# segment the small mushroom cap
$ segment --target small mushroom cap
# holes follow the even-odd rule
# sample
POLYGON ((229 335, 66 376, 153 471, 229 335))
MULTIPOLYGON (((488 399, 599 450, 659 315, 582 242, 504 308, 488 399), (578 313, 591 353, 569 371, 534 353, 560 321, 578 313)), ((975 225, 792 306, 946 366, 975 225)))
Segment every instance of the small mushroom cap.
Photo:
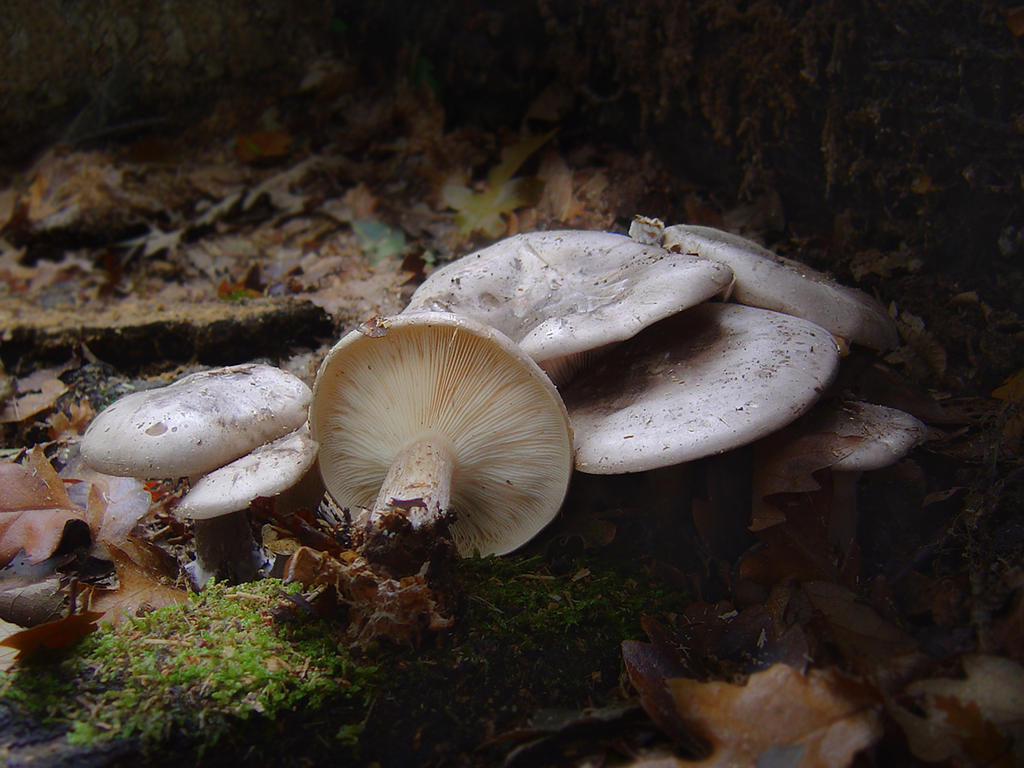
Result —
POLYGON ((176 509, 179 515, 194 519, 208 519, 244 509, 257 497, 274 497, 295 485, 311 467, 316 457, 318 445, 311 439, 308 425, 303 424, 300 428, 280 438, 259 446, 249 453, 203 476, 181 500, 176 509))
POLYGON ((909 451, 927 439, 929 432, 928 427, 913 416, 897 409, 859 401, 848 401, 815 410, 806 417, 807 426, 800 425, 800 433, 812 432, 827 434, 833 434, 838 438, 861 438, 851 449, 849 439, 843 442, 845 454, 831 466, 832 470, 847 471, 868 471, 882 468, 895 463, 905 456, 909 451))
POLYGON ((311 393, 309 387, 298 378, 278 368, 261 364, 246 364, 195 373, 164 387, 129 394, 113 403, 95 418, 85 432, 81 448, 83 458, 90 467, 107 474, 138 477, 176 477, 200 475, 242 456, 262 444, 293 431, 304 423, 311 393))
POLYGON ((522 545, 554 518, 564 498, 572 469, 572 440, 568 417, 557 391, 538 366, 507 337, 474 321, 447 313, 430 312, 395 316, 379 324, 371 336, 355 330, 343 338, 326 356, 316 378, 310 413, 311 434, 321 445, 319 465, 326 489, 341 508, 371 507, 397 453, 424 435, 443 435, 452 446, 454 457, 451 484, 452 537, 460 554, 504 554, 522 545))
POLYGON ((771 311, 730 304, 709 303, 688 310, 653 326, 617 348, 562 391, 575 433, 576 468, 595 475, 642 471, 684 462, 735 448, 753 441, 793 421, 817 400, 837 372, 839 357, 834 337, 824 329, 803 319, 771 311))
POLYGON ((511 338, 533 359, 542 363, 628 339, 650 324, 703 301, 723 291, 733 278, 729 269, 721 263, 692 254, 670 253, 656 245, 644 245, 620 234, 585 231, 552 231, 516 235, 466 256, 431 274, 413 295, 405 313, 429 310, 453 312, 492 326, 511 338))
POLYGON ((677 225, 664 228, 662 244, 665 249, 698 254, 728 264, 736 278, 731 297, 741 304, 775 310, 807 319, 852 342, 883 351, 896 347, 900 341, 896 326, 882 305, 866 293, 838 283, 826 275, 796 261, 779 256, 749 240, 734 234, 708 227, 685 225, 677 225))

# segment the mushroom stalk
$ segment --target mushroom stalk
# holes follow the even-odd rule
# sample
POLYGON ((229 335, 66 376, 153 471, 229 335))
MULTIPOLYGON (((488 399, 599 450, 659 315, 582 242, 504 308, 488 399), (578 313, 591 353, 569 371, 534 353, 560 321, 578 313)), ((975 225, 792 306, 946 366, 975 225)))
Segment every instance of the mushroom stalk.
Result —
POLYGON ((382 516, 400 510, 414 530, 430 527, 438 522, 448 510, 451 496, 451 480, 454 467, 454 448, 447 438, 434 431, 420 436, 397 453, 384 479, 371 513, 370 522, 374 525, 382 516))
POLYGON ((265 562, 252 535, 247 509, 216 517, 194 520, 194 543, 196 555, 195 561, 186 569, 196 587, 201 589, 210 578, 237 584, 255 580, 261 572, 265 562))

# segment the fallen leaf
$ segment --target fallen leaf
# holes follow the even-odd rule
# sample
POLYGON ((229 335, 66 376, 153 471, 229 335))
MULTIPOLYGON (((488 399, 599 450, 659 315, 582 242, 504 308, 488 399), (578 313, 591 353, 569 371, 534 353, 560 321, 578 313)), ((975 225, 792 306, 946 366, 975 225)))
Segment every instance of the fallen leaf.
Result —
POLYGON ((6 672, 12 667, 16 660, 18 654, 16 649, 3 645, 2 641, 13 634, 22 631, 23 627, 6 621, 0 620, 0 673, 6 672))
POLYGON ((97 623, 103 613, 87 611, 16 632, 0 640, 0 645, 17 649, 16 661, 21 661, 40 650, 58 650, 72 645, 98 628, 97 623))
POLYGON ((1006 413, 1002 427, 1003 440, 1007 448, 1015 452, 1018 451, 1024 438, 1024 393, 1024 368, 1005 380, 1002 385, 992 392, 992 397, 1002 401, 1005 405, 1006 413))
POLYGON ((545 134, 528 138, 502 150, 502 161, 490 171, 483 191, 475 192, 463 182, 451 182, 442 187, 442 197, 447 206, 457 211, 455 221, 460 232, 467 235, 479 230, 491 237, 499 237, 507 231, 502 215, 512 213, 515 209, 536 203, 540 200, 545 184, 540 178, 512 178, 526 160, 552 137, 556 131, 552 131, 545 134))
POLYGON ((758 444, 755 449, 751 530, 757 531, 785 521, 785 514, 770 498, 776 494, 789 493, 803 493, 820 490, 822 486, 814 474, 827 468, 849 455, 863 439, 859 437, 844 437, 831 433, 812 432, 804 434, 796 434, 787 430, 758 444))
POLYGON ((966 655, 962 660, 965 675, 963 679, 939 678, 919 680, 908 685, 905 694, 886 703, 888 712, 904 731, 911 751, 919 758, 930 762, 949 761, 958 766, 1015 766, 1024 762, 1024 666, 1014 661, 996 656, 966 655))
POLYGON ((852 591, 836 584, 825 582, 807 582, 802 587, 815 609, 823 615, 835 640, 843 651, 846 658, 866 672, 873 670, 876 665, 890 664, 894 658, 912 653, 917 648, 913 638, 878 614, 872 607, 860 602, 852 591))
POLYGON ((117 624, 124 618, 169 605, 183 602, 188 599, 188 592, 168 584, 168 578, 177 575, 177 568, 171 565, 170 556, 155 546, 142 541, 128 541, 123 549, 108 543, 107 548, 113 560, 118 581, 118 587, 112 590, 94 589, 91 595, 89 606, 104 623, 117 624))
POLYGON ((241 161, 247 163, 284 157, 290 153, 293 143, 293 139, 289 134, 278 131, 258 131, 236 136, 234 149, 236 157, 241 161))
POLYGON ((782 522, 755 531, 757 538, 766 544, 768 548, 753 552, 742 559, 738 570, 741 578, 764 584, 775 584, 788 577, 806 580, 838 581, 843 575, 830 551, 828 539, 828 524, 832 507, 832 486, 797 494, 778 494, 771 503, 778 508, 782 522))
POLYGON ((36 447, 29 455, 25 466, 11 462, 0 462, 0 565, 6 565, 23 548, 30 562, 35 563, 48 558, 58 548, 68 522, 77 520, 85 523, 84 511, 74 506, 70 500, 61 480, 40 449, 36 447))
POLYGON ((623 641, 621 646, 623 658, 630 681, 639 694, 642 705, 655 724, 676 744, 687 750, 692 755, 706 755, 710 753, 710 746, 692 732, 686 723, 682 722, 678 716, 673 697, 666 684, 666 680, 690 673, 689 650, 673 641, 667 629, 651 618, 645 617, 640 621, 651 639, 650 643, 631 640, 623 641))
POLYGON ((45 420, 49 427, 48 431, 50 439, 55 441, 62 438, 81 435, 96 414, 90 403, 86 399, 69 406, 67 414, 57 410, 45 420))
POLYGON ((67 366, 63 367, 42 369, 16 380, 15 385, 16 395, 5 403, 0 411, 0 423, 13 423, 23 421, 36 414, 53 406, 59 396, 67 391, 67 386, 56 377, 65 370, 67 366))
POLYGON ((716 681, 704 683, 684 678, 669 679, 666 684, 673 698, 677 717, 710 743, 713 752, 707 759, 682 764, 710 767, 753 768, 769 765, 809 768, 823 766, 835 768, 850 765, 858 753, 874 744, 883 734, 877 699, 868 688, 831 670, 813 670, 806 676, 786 665, 779 664, 750 676, 745 686, 716 681))
POLYGON ((1019 37, 1024 35, 1024 6, 1019 6, 1005 10, 1005 21, 1009 30, 1014 37, 1019 37))
POLYGON ((885 360, 891 364, 902 364, 913 379, 926 380, 936 377, 940 379, 945 375, 947 364, 947 353, 935 336, 926 329, 923 319, 904 310, 896 320, 903 345, 886 355, 885 360))

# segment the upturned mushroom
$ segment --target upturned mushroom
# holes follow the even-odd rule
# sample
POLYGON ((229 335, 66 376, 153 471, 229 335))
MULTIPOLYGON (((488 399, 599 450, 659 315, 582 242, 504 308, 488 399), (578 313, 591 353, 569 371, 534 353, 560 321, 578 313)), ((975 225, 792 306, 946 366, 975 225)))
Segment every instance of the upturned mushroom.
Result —
POLYGON ((730 298, 739 303, 781 312, 811 320, 841 338, 876 350, 887 351, 898 345, 899 337, 895 324, 877 300, 863 292, 840 284, 828 276, 799 262, 782 257, 743 237, 710 227, 687 225, 663 226, 657 219, 641 219, 642 225, 630 230, 640 242, 657 244, 670 251, 701 255, 728 265, 734 277, 730 298))
POLYGON ((395 316, 348 334, 326 355, 315 380, 309 419, 313 437, 320 444, 319 467, 326 489, 337 505, 354 513, 354 529, 368 555, 393 571, 415 572, 438 540, 450 536, 459 554, 503 554, 518 548, 554 518, 565 496, 572 468, 572 440, 568 417, 557 391, 539 367, 516 344, 501 333, 472 320, 447 313, 423 312, 395 316))
POLYGON ((187 569, 198 588, 211 576, 236 581, 252 580, 266 564, 252 537, 245 511, 253 497, 275 495, 301 476, 314 460, 317 448, 304 428, 311 391, 301 380, 278 368, 258 363, 200 371, 164 387, 137 392, 123 397, 101 412, 86 429, 81 448, 84 461, 92 468, 106 474, 144 478, 188 477, 193 486, 178 505, 179 513, 194 519, 196 559, 187 569))
POLYGON ((657 246, 638 243, 621 234, 586 231, 552 231, 516 235, 461 258, 432 273, 415 292, 403 314, 425 311, 450 311, 497 329, 512 339, 559 384, 565 382, 593 350, 628 339, 650 325, 726 290, 733 278, 728 266, 697 255, 669 252, 657 246))
POLYGON ((828 331, 806 320, 781 313, 733 304, 705 303, 662 321, 623 343, 562 390, 574 430, 576 468, 585 473, 612 474, 643 471, 685 462, 745 445, 785 426, 810 408, 833 379, 840 363, 836 342, 828 331))

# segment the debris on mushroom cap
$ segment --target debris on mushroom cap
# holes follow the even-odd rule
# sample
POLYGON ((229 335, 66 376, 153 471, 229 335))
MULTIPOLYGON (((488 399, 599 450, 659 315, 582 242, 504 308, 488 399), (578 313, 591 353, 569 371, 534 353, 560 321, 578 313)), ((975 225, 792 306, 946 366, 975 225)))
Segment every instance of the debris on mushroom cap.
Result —
POLYGON ((298 378, 278 368, 261 364, 244 364, 195 373, 164 387, 134 393, 119 399, 99 414, 88 427, 83 437, 82 454, 87 464, 98 471, 111 475, 142 477, 169 477, 196 476, 227 463, 263 444, 295 430, 304 423, 311 393, 309 387, 298 378))
MULTIPOLYGON (((796 261, 782 257, 740 236, 709 227, 685 225, 677 225, 664 228, 660 245, 668 250, 698 254, 728 264, 736 280, 730 297, 741 304, 775 310, 807 319, 852 342, 883 351, 896 347, 899 342, 897 327, 881 304, 864 292, 839 284, 826 275, 796 261)), ((645 234, 642 239, 647 240, 651 235, 645 234)))
POLYGON ((295 485, 312 465, 317 453, 317 444, 311 439, 308 426, 304 424, 297 430, 256 448, 251 452, 200 478, 175 508, 179 515, 194 519, 207 519, 243 509, 255 498, 276 496, 295 485))
POLYGON ((685 311, 650 328, 620 346, 562 391, 575 433, 576 468, 586 473, 607 474, 642 471, 675 464, 732 449, 767 435, 797 418, 817 400, 837 372, 839 356, 832 334, 810 322, 793 316, 739 305, 708 303, 685 311))
MULTIPOLYGON (((568 417, 556 390, 537 365, 503 334, 471 320, 446 313, 428 312, 390 317, 383 335, 368 336, 353 330, 329 352, 317 375, 310 411, 311 436, 320 444, 319 467, 327 490, 338 505, 352 509, 374 505, 386 476, 392 476, 397 455, 423 454, 413 448, 426 442, 450 469, 450 508, 439 511, 455 513, 450 533, 460 554, 502 554, 523 545, 555 516, 564 498, 572 468, 572 440, 568 417)), ((435 512, 430 501, 420 497, 434 492, 426 486, 422 493, 410 488, 409 497, 388 499, 397 506, 424 506, 435 512)))
POLYGON ((691 254, 671 253, 655 245, 642 245, 621 234, 586 231, 552 231, 516 235, 466 256, 433 273, 415 292, 405 313, 429 310, 454 312, 495 328, 514 340, 546 370, 553 361, 631 337, 650 324, 703 301, 725 290, 732 278, 730 270, 722 263, 691 254))

